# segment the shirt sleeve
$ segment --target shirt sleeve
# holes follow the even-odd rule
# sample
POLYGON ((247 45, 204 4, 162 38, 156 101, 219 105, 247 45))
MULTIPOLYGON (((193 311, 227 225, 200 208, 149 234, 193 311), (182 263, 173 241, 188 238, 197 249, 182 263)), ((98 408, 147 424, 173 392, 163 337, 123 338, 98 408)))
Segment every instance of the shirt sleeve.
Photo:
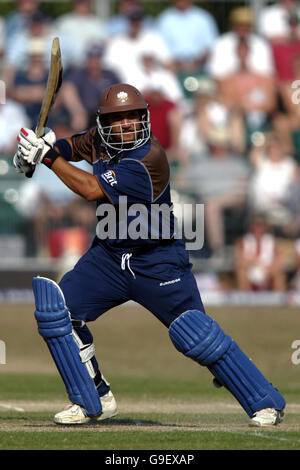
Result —
POLYGON ((93 150, 94 146, 95 128, 92 128, 91 130, 74 135, 71 138, 73 156, 73 160, 76 161, 87 160, 90 164, 93 160, 93 150))
POLYGON ((113 170, 110 169, 102 173, 95 175, 97 176, 101 187, 108 198, 113 204, 119 204, 119 196, 126 196, 128 203, 151 202, 153 201, 153 191, 151 179, 148 171, 145 165, 141 161, 127 158, 121 161, 117 167, 113 170))

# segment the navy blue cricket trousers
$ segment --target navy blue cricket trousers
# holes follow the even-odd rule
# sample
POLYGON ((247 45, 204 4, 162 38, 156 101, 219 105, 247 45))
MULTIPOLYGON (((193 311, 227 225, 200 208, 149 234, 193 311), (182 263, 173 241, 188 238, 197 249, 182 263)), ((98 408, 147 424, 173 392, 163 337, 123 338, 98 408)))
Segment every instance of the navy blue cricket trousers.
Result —
POLYGON ((205 312, 195 279, 192 273, 187 250, 181 240, 176 240, 153 248, 137 249, 112 249, 103 242, 95 241, 87 252, 78 262, 71 271, 65 274, 59 284, 64 294, 72 319, 87 322, 93 321, 106 311, 132 299, 147 309, 159 319, 167 328, 174 319, 187 310, 195 309, 205 312))

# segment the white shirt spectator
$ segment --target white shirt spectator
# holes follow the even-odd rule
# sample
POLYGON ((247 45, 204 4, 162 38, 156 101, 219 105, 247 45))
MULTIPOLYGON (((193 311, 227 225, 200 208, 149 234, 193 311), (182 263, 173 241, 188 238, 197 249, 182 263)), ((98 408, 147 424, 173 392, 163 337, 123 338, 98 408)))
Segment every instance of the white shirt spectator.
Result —
MULTIPOLYGON (((274 5, 268 6, 263 8, 258 18, 257 25, 257 29, 258 33, 265 37, 269 40, 276 38, 285 38, 289 37, 290 26, 288 22, 289 13, 285 7, 279 3, 274 5)), ((298 15, 300 16, 300 6, 297 10, 298 15)))
POLYGON ((109 41, 106 46, 103 58, 103 62, 107 67, 112 69, 121 77, 123 81, 139 88, 144 81, 144 74, 142 68, 142 61, 144 56, 152 56, 160 65, 164 66, 168 64, 171 58, 167 47, 161 37, 155 32, 148 30, 141 30, 136 38, 133 38, 128 35, 120 35, 116 36, 109 41))
POLYGON ((56 25, 58 36, 62 37, 61 43, 64 45, 64 38, 73 45, 70 61, 73 65, 78 66, 83 65, 86 58, 86 51, 91 45, 98 44, 102 44, 105 38, 106 32, 105 24, 98 18, 94 15, 91 14, 87 15, 79 15, 75 13, 68 13, 58 18, 56 25))
POLYGON ((14 148, 15 151, 16 143, 16 139, 21 127, 25 127, 28 126, 28 119, 23 107, 18 103, 11 100, 7 100, 4 104, 0 104, 0 154, 11 153, 14 148))
POLYGON ((144 93, 148 90, 152 90, 157 89, 161 90, 166 98, 170 101, 176 103, 180 105, 184 99, 184 95, 180 83, 177 78, 172 72, 161 67, 157 67, 159 68, 152 70, 147 73, 146 72, 140 76, 141 80, 139 86, 135 86, 139 89, 144 93))
POLYGON ((296 168, 295 160, 291 157, 287 156, 288 157, 283 157, 281 161, 275 163, 267 158, 261 160, 257 166, 252 178, 250 186, 250 197, 251 205, 258 211, 270 211, 279 207, 284 203, 291 185, 294 179, 296 168))
MULTIPOLYGON (((233 32, 229 32, 224 34, 217 40, 212 52, 208 65, 208 69, 211 76, 215 79, 221 79, 239 70, 239 62, 237 52, 238 36, 233 32)), ((272 52, 271 48, 267 41, 255 34, 251 33, 248 37, 249 45, 249 52, 247 65, 250 70, 256 73, 264 75, 274 75, 274 66, 272 52)))

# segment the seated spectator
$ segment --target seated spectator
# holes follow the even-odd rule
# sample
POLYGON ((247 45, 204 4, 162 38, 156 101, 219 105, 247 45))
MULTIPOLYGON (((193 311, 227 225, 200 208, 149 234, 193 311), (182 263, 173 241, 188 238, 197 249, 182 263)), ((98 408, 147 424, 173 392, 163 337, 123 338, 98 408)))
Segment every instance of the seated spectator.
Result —
POLYGON ((265 6, 262 10, 258 18, 257 27, 258 33, 265 37, 269 41, 273 42, 280 41, 286 39, 289 35, 289 23, 288 18, 292 12, 296 12, 300 15, 300 9, 298 0, 277 0, 276 4, 265 6))
POLYGON ((62 47, 64 47, 65 43, 69 51, 69 42, 72 46, 68 66, 81 66, 84 64, 86 51, 92 44, 102 44, 106 34, 105 27, 105 23, 93 13, 91 0, 74 0, 72 3, 72 11, 57 18, 56 25, 57 33, 61 40, 62 47))
POLYGON ((253 70, 249 66, 249 62, 250 46, 246 39, 240 39, 236 44, 237 49, 236 53, 239 63, 239 68, 234 72, 219 80, 220 90, 223 99, 229 109, 238 111, 243 117, 246 126, 247 134, 247 144, 251 146, 251 137, 256 132, 264 132, 269 129, 274 112, 277 108, 277 92, 273 76, 259 73, 253 70))
MULTIPOLYGON (((107 21, 106 26, 107 37, 110 38, 115 35, 124 34, 128 33, 130 26, 130 22, 129 18, 132 12, 136 10, 141 7, 140 0, 120 0, 118 4, 118 12, 110 17, 107 21)), ((143 29, 147 27, 152 27, 152 19, 147 16, 143 20, 143 29)))
POLYGON ((265 145, 254 147, 250 153, 250 160, 253 170, 249 187, 249 207, 251 211, 265 214, 269 224, 280 231, 291 222, 291 215, 286 206, 292 185, 297 181, 299 172, 297 164, 293 158, 285 153, 280 139, 275 132, 270 132, 266 137, 265 145))
POLYGON ((216 22, 212 15, 207 11, 195 5, 192 0, 173 0, 172 6, 166 9, 158 16, 157 21, 158 30, 166 43, 172 56, 174 69, 178 72, 183 71, 197 71, 203 67, 218 35, 218 30, 216 22))
POLYGON ((293 181, 288 190, 287 195, 284 202, 284 207, 289 215, 288 219, 287 224, 282 227, 283 236, 288 239, 294 239, 299 237, 300 231, 300 213, 299 209, 300 191, 300 179, 299 164, 297 164, 297 168, 296 175, 293 181))
POLYGON ((235 243, 235 272, 238 290, 247 291, 264 291, 268 290, 281 291, 285 291, 286 287, 286 279, 282 252, 279 241, 270 230, 264 216, 257 214, 252 217, 250 226, 247 232, 235 243))
POLYGON ((199 125, 199 119, 198 115, 202 107, 201 105, 200 92, 198 97, 196 94, 191 103, 190 109, 185 113, 184 112, 184 117, 180 131, 179 139, 181 148, 183 149, 185 155, 183 160, 190 164, 195 157, 196 162, 205 153, 206 149, 206 143, 202 134, 202 130, 199 125))
POLYGON ((175 73, 167 68, 160 65, 153 54, 154 53, 148 52, 143 56, 141 57, 140 76, 140 90, 143 91, 153 87, 153 84, 160 88, 168 99, 177 103, 179 107, 184 108, 185 106, 185 100, 181 85, 175 73))
POLYGON ((144 11, 139 9, 134 11, 130 14, 130 27, 129 32, 112 37, 106 44, 103 62, 107 67, 113 69, 120 77, 122 81, 130 84, 139 89, 143 85, 144 79, 144 73, 142 67, 143 58, 150 55, 161 67, 169 67, 171 57, 167 47, 160 35, 156 32, 148 29, 144 29, 143 22, 145 15, 144 11))
POLYGON ((247 42, 249 49, 247 60, 247 64, 248 70, 258 74, 270 76, 274 75, 274 67, 271 47, 266 40, 257 35, 253 30, 254 22, 252 11, 246 7, 239 7, 232 10, 229 18, 231 30, 221 35, 217 40, 212 50, 208 65, 209 74, 216 80, 221 80, 238 71, 240 66, 237 44, 241 41, 247 42))
POLYGON ((203 77, 199 82, 198 90, 194 97, 192 114, 186 115, 180 135, 181 145, 186 151, 193 161, 193 154, 196 162, 202 153, 207 151, 207 141, 214 132, 229 136, 230 146, 232 152, 240 155, 244 154, 246 141, 245 127, 241 113, 235 108, 230 108, 226 105, 217 83, 213 80, 207 77, 203 77))
POLYGON ((295 241, 295 272, 292 279, 291 284, 292 289, 299 291, 300 289, 300 238, 297 238, 295 241))
POLYGON ((151 118, 151 130, 154 136, 158 138, 165 150, 170 163, 182 163, 182 158, 183 154, 179 144, 179 137, 183 119, 182 113, 180 108, 175 101, 171 101, 166 94, 162 86, 156 80, 147 86, 143 91, 144 96, 146 101, 149 105, 149 110, 151 118))
MULTIPOLYGON (((57 176, 44 165, 39 165, 30 179, 25 178, 20 187, 20 196, 16 206, 17 211, 22 215, 28 227, 28 232, 32 230, 32 240, 29 248, 31 256, 53 257, 62 261, 66 271, 75 261, 74 256, 78 258, 91 242, 95 232, 94 221, 94 207, 88 204, 66 187, 57 176), (73 240, 70 247, 70 236, 73 240)), ((83 161, 71 164, 91 173, 90 165, 83 161)))
POLYGON ((21 127, 29 127, 29 121, 25 111, 23 107, 18 103, 8 98, 3 104, 1 101, 0 108, 0 155, 6 157, 10 157, 15 152, 16 144, 16 139, 21 127))
POLYGON ((181 170, 181 180, 186 182, 186 186, 181 183, 182 189, 187 188, 189 192, 193 192, 198 202, 204 203, 205 219, 205 227, 207 239, 214 256, 218 257, 223 255, 226 242, 225 211, 228 210, 235 212, 243 211, 246 203, 247 187, 247 183, 249 172, 248 166, 244 159, 239 155, 233 154, 231 150, 231 139, 230 134, 221 130, 213 129, 207 136, 207 151, 197 162, 195 157, 193 162, 181 170))
MULTIPOLYGON (((10 99, 14 100, 22 105, 27 116, 28 127, 35 129, 38 119, 42 102, 44 98, 48 79, 48 65, 49 57, 45 57, 45 39, 33 36, 26 41, 27 48, 24 52, 27 58, 26 66, 13 69, 12 81, 7 87, 6 94, 10 99)), ((69 127, 70 117, 68 111, 64 106, 62 102, 62 93, 60 92, 57 97, 55 103, 50 112, 48 118, 48 126, 55 131, 57 138, 73 133, 73 129, 69 127)))
POLYGON ((35 128, 40 111, 42 101, 44 97, 47 81, 48 73, 48 69, 46 68, 44 56, 43 43, 37 39, 29 41, 28 62, 25 70, 21 69, 16 71, 16 72, 12 86, 8 90, 8 96, 15 100, 24 106, 29 122, 29 128, 35 128))
MULTIPOLYGON (((27 69, 32 42, 40 43, 40 48, 43 52, 45 62, 48 67, 49 63, 52 41, 55 36, 53 27, 48 17, 38 11, 32 15, 27 29, 18 34, 14 35, 13 39, 9 44, 5 51, 4 61, 5 60, 4 74, 6 83, 8 88, 11 86, 15 78, 16 71, 23 71, 27 69)), ((64 51, 62 51, 63 57, 64 55, 64 51)))
POLYGON ((31 17, 37 12, 40 11, 40 2, 36 0, 16 0, 16 9, 14 10, 5 17, 5 43, 8 45, 10 41, 14 39, 15 34, 19 35, 21 33, 25 34, 28 28, 31 21, 31 17))
POLYGON ((281 137, 287 151, 292 152, 296 151, 297 157, 300 161, 299 131, 300 127, 300 119, 298 94, 295 84, 299 87, 298 81, 300 70, 300 31, 299 27, 300 21, 300 16, 292 12, 288 19, 289 28, 287 36, 282 39, 272 43, 277 83, 278 92, 281 102, 281 106, 276 115, 273 122, 274 126, 281 137))
POLYGON ((282 39, 272 43, 272 48, 274 59, 276 78, 279 84, 289 84, 298 77, 296 77, 293 64, 295 59, 300 56, 300 31, 299 27, 300 21, 300 15, 293 12, 288 16, 288 28, 286 37, 282 39))
POLYGON ((78 131, 96 125, 95 117, 97 109, 97 105, 102 92, 106 88, 111 85, 121 81, 117 74, 111 70, 104 68, 102 62, 103 48, 98 46, 93 46, 88 49, 84 66, 74 69, 65 77, 60 94, 62 100, 71 117, 71 125, 74 131, 78 131))
POLYGON ((4 54, 6 45, 5 36, 5 23, 4 19, 0 17, 0 77, 4 76, 3 75, 3 71, 4 63, 3 64, 4 58, 4 54))

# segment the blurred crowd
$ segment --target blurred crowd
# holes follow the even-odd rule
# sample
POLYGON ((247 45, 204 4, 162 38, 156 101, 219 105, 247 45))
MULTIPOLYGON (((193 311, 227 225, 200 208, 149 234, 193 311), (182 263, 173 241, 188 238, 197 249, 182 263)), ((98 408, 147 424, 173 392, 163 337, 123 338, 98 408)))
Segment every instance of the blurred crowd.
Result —
MULTIPOLYGON (((71 135, 95 125, 95 114, 100 94, 108 85, 123 81, 140 88, 149 105, 153 133, 165 148, 170 164, 174 200, 182 205, 188 202, 204 204, 205 224, 205 245, 194 257, 222 261, 231 256, 236 287, 243 290, 280 290, 300 286, 300 182, 299 178, 300 146, 300 6, 297 0, 280 0, 264 5, 257 19, 248 6, 233 7, 222 33, 213 15, 191 0, 174 0, 165 3, 161 13, 154 18, 145 12, 145 3, 137 0, 122 0, 118 2, 118 12, 105 21, 94 14, 91 0, 73 0, 71 11, 56 18, 46 16, 38 0, 18 0, 13 13, 0 19, 0 54, 1 76, 6 88, 6 102, 0 101, 0 155, 11 157, 15 150, 16 135, 21 126, 35 127, 46 85, 52 37, 60 37, 64 71, 63 84, 48 124, 59 138, 71 135)), ((24 217, 28 227, 34 228, 28 255, 45 255, 45 246, 52 257, 62 257, 66 246, 75 256, 86 247, 94 233, 95 209, 78 200, 47 168, 40 165, 31 181, 23 182, 16 208, 24 217)), ((90 171, 82 162, 81 167, 90 171)))

